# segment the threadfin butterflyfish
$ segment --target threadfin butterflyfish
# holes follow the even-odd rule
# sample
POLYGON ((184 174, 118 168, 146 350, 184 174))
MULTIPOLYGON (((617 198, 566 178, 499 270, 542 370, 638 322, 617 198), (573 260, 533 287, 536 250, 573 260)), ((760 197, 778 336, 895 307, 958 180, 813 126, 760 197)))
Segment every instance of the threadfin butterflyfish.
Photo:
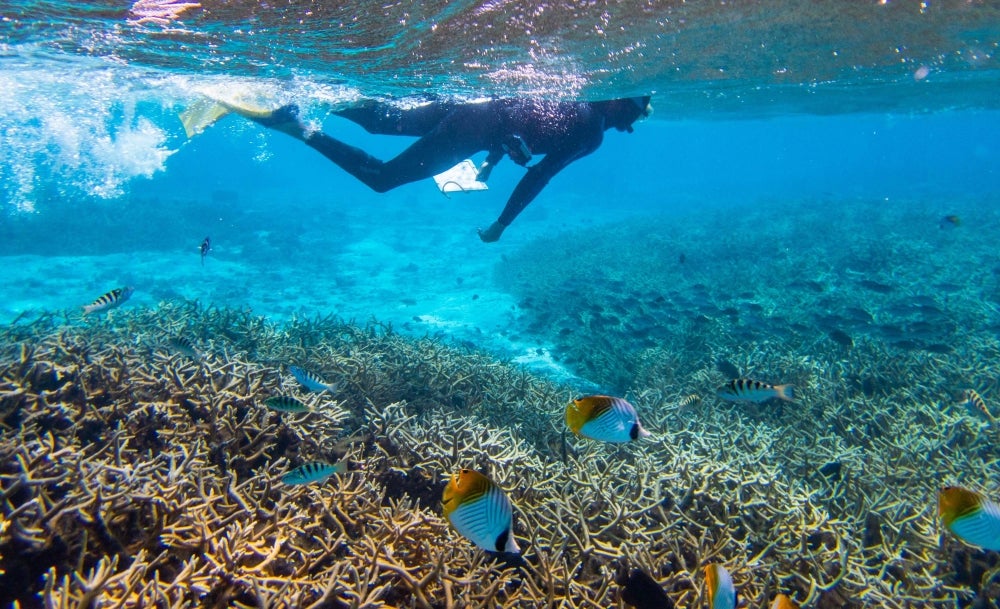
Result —
POLYGON ((748 401, 761 403, 773 398, 789 401, 794 401, 794 393, 792 384, 771 385, 760 381, 743 378, 731 380, 717 391, 718 397, 732 401, 748 401))
POLYGON ((281 477, 281 482, 291 485, 300 485, 323 481, 336 473, 343 473, 347 471, 347 463, 346 459, 334 464, 323 461, 308 462, 288 472, 281 477))
POLYGON ((622 398, 600 395, 592 395, 575 399, 566 406, 566 423, 576 435, 600 441, 619 443, 628 442, 651 434, 641 426, 635 407, 622 398))
POLYGON ((326 391, 335 392, 337 389, 337 383, 328 383, 313 372, 291 364, 289 371, 299 383, 309 390, 319 392, 326 391))
POLYGON ((504 492, 484 474, 470 469, 462 469, 451 476, 444 490, 442 499, 444 515, 456 531, 482 549, 492 552, 520 553, 520 551, 512 532, 512 504, 504 492))
POLYGON ((1000 506, 974 491, 956 486, 950 486, 942 489, 939 494, 939 514, 946 528, 957 537, 968 544, 995 551, 1000 550, 1000 506))
POLYGON ((732 579, 728 571, 721 564, 709 564, 704 568, 706 579, 706 587, 709 609, 735 609, 737 600, 736 591, 732 579))
POLYGON ((104 312, 116 308, 128 300, 134 292, 134 288, 128 286, 114 289, 104 294, 88 305, 83 306, 83 315, 98 312, 104 312))
POLYGON ((795 603, 785 594, 778 594, 772 602, 769 609, 799 609, 799 606, 795 603))

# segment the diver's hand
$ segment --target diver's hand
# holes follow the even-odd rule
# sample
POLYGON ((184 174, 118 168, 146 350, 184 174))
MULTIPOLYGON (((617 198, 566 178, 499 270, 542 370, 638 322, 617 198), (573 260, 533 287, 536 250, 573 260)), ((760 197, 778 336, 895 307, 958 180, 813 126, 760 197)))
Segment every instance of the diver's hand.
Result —
POLYGON ((505 228, 505 227, 498 222, 495 222, 485 230, 481 229, 477 230, 479 236, 482 241, 488 243, 495 242, 499 240, 505 228))
POLYGON ((479 167, 477 174, 476 180, 482 182, 486 182, 488 179, 493 169, 494 165, 486 161, 479 167))

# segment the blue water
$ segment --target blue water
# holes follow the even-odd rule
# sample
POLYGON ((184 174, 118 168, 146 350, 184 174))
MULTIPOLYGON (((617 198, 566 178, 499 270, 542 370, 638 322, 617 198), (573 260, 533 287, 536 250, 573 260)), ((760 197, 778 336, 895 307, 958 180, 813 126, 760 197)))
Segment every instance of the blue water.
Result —
MULTIPOLYGON (((630 490, 637 476, 614 468, 644 463, 643 488, 617 505, 647 523, 668 512, 701 531, 717 531, 718 516, 746 499, 739 487, 711 488, 716 460, 739 466, 743 484, 761 458, 782 486, 758 478, 756 506, 784 505, 787 512, 754 511, 746 522, 790 518, 783 553, 747 563, 747 548, 764 553, 770 540, 731 536, 720 556, 734 567, 740 588, 769 593, 775 564, 787 569, 778 587, 822 606, 887 598, 912 607, 911 594, 996 601, 981 573, 951 573, 961 561, 996 562, 945 534, 937 546, 936 489, 959 482, 996 497, 995 423, 967 413, 955 393, 977 387, 996 411, 1000 193, 1000 6, 995 2, 602 2, 553 1, 233 2, 0 0, 0 325, 55 318, 55 327, 97 332, 105 317, 81 319, 79 308, 118 286, 136 288, 125 309, 170 311, 176 320, 181 302, 248 311, 279 324, 305 317, 384 322, 408 337, 427 336, 526 366, 569 392, 612 389, 642 405, 664 435, 632 454, 580 444, 540 453, 535 475, 551 506, 574 484, 553 486, 550 469, 597 465, 630 490), (495 168, 487 192, 443 196, 429 179, 378 195, 299 142, 234 115, 187 139, 178 114, 207 97, 236 91, 272 107, 295 101, 305 120, 380 158, 392 157, 413 141, 403 137, 373 136, 328 111, 369 97, 403 105, 429 93, 459 100, 496 96, 588 101, 651 94, 655 111, 630 134, 609 131, 601 148, 560 172, 496 243, 484 244, 475 232, 494 221, 524 170, 507 161, 495 168), (721 376, 734 369, 802 388, 802 409, 733 405, 713 398, 721 376), (663 462, 695 456, 702 471, 656 480, 663 462), (857 578, 817 592, 849 558, 857 578), (704 504, 687 515, 671 497, 693 496, 704 504), (883 530, 893 556, 865 543, 883 530), (815 474, 820 466, 836 466, 836 484, 815 474), (197 249, 207 235, 213 247, 203 261, 197 249), (686 411, 680 397, 701 394, 686 411), (905 424, 913 437, 891 437, 905 424), (818 512, 825 524, 804 524, 818 512)), ((657 539, 659 557, 691 553, 690 581, 680 581, 663 561, 659 579, 674 578, 671 594, 690 602, 708 546, 657 539)), ((574 542, 562 557, 571 574, 591 569, 582 594, 616 565, 574 542)), ((538 429, 535 444, 555 447, 563 419, 521 412, 538 429)), ((155 352, 162 328, 144 328, 124 348, 132 358, 155 352)), ((246 403, 279 389, 283 362, 261 363, 241 351, 240 367, 267 366, 268 387, 246 403)), ((34 368, 31 392, 56 395, 46 382, 78 364, 34 368)), ((232 337, 194 336, 221 361, 229 356, 232 337)), ((541 501, 513 477, 502 482, 518 504, 541 501)), ((389 452, 379 466, 396 474, 421 466, 389 452)), ((545 531, 531 551, 556 549, 563 531, 545 531)), ((9 349, 9 368, 28 370, 29 349, 9 349)), ((176 395, 153 400, 187 422, 176 395)), ((1 474, 11 481, 27 460, 9 457, 1 474)), ((119 403, 89 409, 141 411, 116 393, 119 403)), ((594 495, 570 516, 610 503, 594 495)), ((462 457, 486 462, 472 439, 462 457)), ((337 399, 368 400, 349 387, 337 399)))

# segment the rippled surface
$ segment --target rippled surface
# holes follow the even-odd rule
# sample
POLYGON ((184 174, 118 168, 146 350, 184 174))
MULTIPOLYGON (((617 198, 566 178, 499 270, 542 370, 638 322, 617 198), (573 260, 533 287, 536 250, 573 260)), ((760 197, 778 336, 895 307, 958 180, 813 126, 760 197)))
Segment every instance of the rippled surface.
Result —
POLYGON ((456 95, 517 94, 593 98, 652 92, 661 98, 658 108, 685 115, 722 111, 756 115, 792 112, 828 113, 894 109, 925 111, 953 107, 996 107, 1000 8, 996 3, 978 2, 694 2, 531 2, 498 0, 450 2, 314 2, 295 0, 280 3, 207 0, 199 3, 140 0, 130 5, 117 2, 6 2, 1 28, 7 55, 40 54, 101 57, 119 63, 178 73, 307 80, 326 85, 345 85, 372 94, 403 96, 429 91, 456 95))

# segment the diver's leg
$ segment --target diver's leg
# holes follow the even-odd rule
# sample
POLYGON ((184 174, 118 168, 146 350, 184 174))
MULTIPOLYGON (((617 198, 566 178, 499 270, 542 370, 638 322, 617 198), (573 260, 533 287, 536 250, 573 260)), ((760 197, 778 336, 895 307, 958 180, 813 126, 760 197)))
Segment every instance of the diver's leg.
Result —
POLYGON ((484 149, 479 142, 463 139, 459 134, 437 131, 420 139, 394 158, 384 162, 355 147, 349 145, 322 132, 316 131, 308 134, 304 141, 346 171, 377 192, 385 192, 401 185, 431 177, 453 166, 474 153, 484 149))
POLYGON ((432 131, 456 107, 452 103, 434 101, 410 108, 403 108, 397 105, 370 100, 366 100, 344 109, 334 111, 333 114, 347 119, 359 125, 371 134, 402 135, 421 137, 432 131))

